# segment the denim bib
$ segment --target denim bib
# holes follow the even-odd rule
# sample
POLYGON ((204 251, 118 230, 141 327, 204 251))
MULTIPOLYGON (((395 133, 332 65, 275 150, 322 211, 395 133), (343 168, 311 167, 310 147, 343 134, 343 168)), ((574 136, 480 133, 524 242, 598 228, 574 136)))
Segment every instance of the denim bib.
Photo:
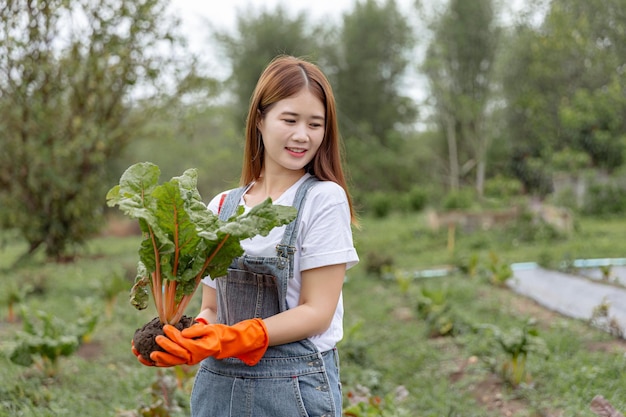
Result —
MULTIPOLYGON (((194 383, 191 400, 192 416, 213 417, 227 416, 232 417, 326 417, 341 416, 341 394, 338 357, 335 349, 320 353, 311 341, 305 339, 277 346, 270 346, 261 361, 251 368, 236 358, 217 359, 210 357, 202 362, 194 383)), ((217 303, 218 307, 217 322, 229 325, 251 318, 266 318, 287 310, 286 295, 289 281, 293 276, 293 261, 298 228, 301 212, 309 188, 318 180, 314 177, 308 177, 298 188, 293 204, 298 212, 296 219, 286 226, 281 243, 277 245, 276 256, 268 257, 242 256, 233 260, 226 276, 216 278, 217 303)), ((224 202, 219 215, 223 221, 233 215, 247 188, 241 187, 230 192, 224 202)))

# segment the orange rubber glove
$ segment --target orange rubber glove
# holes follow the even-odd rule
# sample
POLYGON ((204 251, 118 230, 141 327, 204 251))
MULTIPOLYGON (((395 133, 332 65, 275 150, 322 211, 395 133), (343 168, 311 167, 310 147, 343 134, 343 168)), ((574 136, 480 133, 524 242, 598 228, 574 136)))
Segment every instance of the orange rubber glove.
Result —
POLYGON ((269 339, 265 325, 262 319, 256 318, 242 321, 232 326, 220 324, 208 324, 202 319, 198 319, 197 323, 181 332, 173 326, 166 325, 162 328, 166 336, 157 336, 155 340, 166 352, 155 351, 151 353, 150 358, 155 362, 156 366, 164 367, 184 364, 193 365, 210 356, 220 359, 235 357, 241 360, 249 366, 253 366, 262 358, 266 351, 269 343, 269 339))
POLYGON ((155 364, 151 361, 145 359, 136 349, 134 345, 134 341, 131 340, 131 349, 132 353, 136 356, 139 362, 146 366, 155 366, 155 364))

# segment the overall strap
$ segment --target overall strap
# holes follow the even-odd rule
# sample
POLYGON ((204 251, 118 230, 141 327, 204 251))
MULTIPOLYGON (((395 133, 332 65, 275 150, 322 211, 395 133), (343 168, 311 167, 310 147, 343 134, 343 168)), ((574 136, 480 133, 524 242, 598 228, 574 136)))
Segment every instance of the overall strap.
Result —
MULTIPOLYGON (((294 198, 293 205, 297 211, 297 215, 296 219, 287 225, 281 242, 277 247, 278 256, 287 257, 295 252, 295 243, 298 229, 297 226, 299 224, 301 215, 301 207, 303 206, 308 190, 314 183, 318 181, 317 177, 311 176, 304 181, 299 187, 294 198)), ((241 199, 249 187, 248 185, 231 190, 228 194, 225 199, 219 213, 219 219, 225 221, 233 215, 240 204, 241 199)))
POLYGON ((220 220, 227 221, 235 212, 237 208, 240 204, 241 199, 244 194, 249 187, 250 186, 243 186, 238 188, 234 189, 227 193, 226 197, 221 205, 218 215, 220 220))
POLYGON ((294 198, 293 205, 297 211, 297 215, 296 219, 287 225, 281 243, 276 247, 278 256, 281 257, 288 257, 295 252, 295 244, 302 211, 301 208, 305 202, 307 193, 311 186, 319 180, 315 177, 311 176, 304 181, 299 187, 294 198))

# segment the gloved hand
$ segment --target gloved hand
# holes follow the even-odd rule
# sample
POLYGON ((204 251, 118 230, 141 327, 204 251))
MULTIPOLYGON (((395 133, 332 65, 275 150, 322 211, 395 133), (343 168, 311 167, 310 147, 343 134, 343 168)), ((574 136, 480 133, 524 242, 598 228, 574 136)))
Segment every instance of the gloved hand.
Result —
POLYGON ((140 363, 141 363, 146 366, 155 366, 155 364, 151 361, 145 359, 136 349, 134 345, 134 341, 131 340, 131 349, 132 353, 136 356, 140 363))
POLYGON ((266 351, 269 343, 269 339, 263 319, 255 318, 240 322, 232 326, 220 324, 208 324, 202 319, 198 319, 197 323, 181 332, 173 326, 166 325, 162 328, 166 336, 157 336, 155 340, 166 352, 155 351, 151 353, 150 358, 155 362, 156 366, 164 367, 185 364, 193 365, 210 356, 220 359, 235 357, 241 360, 249 366, 253 366, 262 358, 266 351))

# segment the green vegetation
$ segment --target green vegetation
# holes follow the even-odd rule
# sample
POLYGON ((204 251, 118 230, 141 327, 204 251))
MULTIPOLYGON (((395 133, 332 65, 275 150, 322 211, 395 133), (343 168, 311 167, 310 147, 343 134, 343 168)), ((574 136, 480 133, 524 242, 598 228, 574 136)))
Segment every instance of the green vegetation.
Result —
POLYGON ((0 112, 4 115, 1 120, 0 157, 0 225, 17 230, 28 244, 28 255, 43 249, 50 257, 60 259, 71 257, 76 249, 100 229, 102 222, 102 196, 109 187, 105 180, 112 160, 119 157, 124 148, 151 119, 147 112, 133 111, 128 97, 141 84, 146 100, 154 99, 163 89, 163 76, 177 81, 193 71, 183 70, 181 75, 174 76, 176 69, 191 68, 190 59, 161 53, 164 43, 180 44, 175 23, 164 19, 166 0, 146 0, 139 5, 133 0, 86 2, 70 2, 59 0, 31 3, 19 0, 4 2, 0 11, 0 112))
POLYGON ((244 253, 239 241, 259 235, 265 236, 275 227, 287 224, 295 218, 296 210, 289 206, 273 205, 269 198, 245 214, 242 206, 225 222, 207 209, 197 189, 197 170, 192 168, 160 185, 160 168, 156 165, 146 162, 134 164, 125 171, 118 184, 106 194, 108 206, 118 206, 125 214, 138 221, 145 239, 140 244, 137 276, 131 294, 131 302, 137 309, 146 309, 151 295, 161 323, 174 325, 179 322, 203 277, 209 275, 214 277, 223 276, 233 259, 244 253))
MULTIPOLYGON (((243 120, 251 90, 265 64, 279 52, 305 56, 320 64, 333 84, 355 201, 364 218, 354 237, 362 262, 349 272, 346 284, 346 335, 341 347, 347 416, 591 416, 588 403, 598 393, 622 410, 626 410, 623 332, 611 317, 609 303, 601 303, 589 320, 570 320, 544 310, 510 292, 505 285, 512 262, 534 261, 550 269, 571 265, 573 259, 624 257, 623 231, 626 227, 626 131, 623 59, 626 54, 626 0, 579 0, 527 1, 516 16, 502 14, 508 2, 454 0, 430 9, 414 2, 406 14, 395 1, 363 0, 336 21, 311 22, 306 12, 293 16, 283 7, 242 10, 232 33, 206 29, 225 59, 193 56, 180 42, 176 21, 166 16, 166 0, 74 2, 14 0, 0 11, 0 150, 0 416, 115 415, 126 416, 186 415, 194 367, 158 370, 140 366, 129 350, 132 332, 155 315, 155 311, 133 311, 120 293, 131 288, 141 237, 92 237, 114 213, 103 207, 104 194, 129 164, 152 160, 169 178, 187 167, 197 167, 205 198, 236 184, 241 162, 243 120), (472 220, 482 213, 494 215, 471 224, 431 223, 430 213, 440 220, 464 213, 472 220), (427 100, 419 104, 409 93, 422 87, 417 78, 427 80, 427 100), (213 79, 217 63, 227 69, 225 79, 213 79), (560 225, 541 221, 545 208, 560 225), (449 275, 432 278, 425 272, 441 269, 449 275)), ((604 285, 617 285, 608 266, 603 271, 604 285)), ((186 310, 195 311, 200 300, 194 295, 186 310)))
POLYGON ((17 333, 15 339, 17 343, 10 356, 10 360, 15 364, 27 367, 34 366, 41 370, 45 376, 52 377, 58 373, 59 358, 74 354, 84 341, 88 341, 96 326, 99 316, 98 312, 90 311, 79 311, 76 321, 69 324, 49 313, 39 311, 28 313, 23 309, 21 316, 23 323, 23 330, 17 333), (33 316, 37 317, 38 321, 33 320, 33 316))
MULTIPOLYGON (((498 408, 511 407, 517 416, 534 416, 560 412, 564 415, 593 417, 588 407, 594 395, 601 394, 620 410, 626 409, 621 387, 626 386, 625 342, 585 321, 569 319, 546 311, 504 287, 490 282, 491 251, 498 254, 498 264, 535 260, 541 257, 555 264, 580 257, 618 257, 626 251, 620 244, 620 233, 626 226, 625 220, 580 219, 574 236, 551 241, 517 242, 511 228, 457 235, 456 254, 447 252, 447 231, 434 232, 427 229, 424 213, 393 213, 384 219, 364 217, 362 230, 355 232, 355 240, 363 261, 349 272, 344 292, 346 333, 340 348, 346 408, 355 416, 474 416, 489 417, 502 415, 498 408), (457 273, 435 278, 413 278, 411 272, 450 264, 457 259, 467 259, 473 274, 457 273), (377 253, 387 262, 381 274, 368 270, 368 253, 377 253)), ((102 313, 93 334, 70 355, 57 357, 56 372, 51 376, 35 366, 22 367, 9 360, 19 341, 17 336, 25 322, 10 323, 3 309, 0 325, 0 415, 53 416, 61 414, 89 416, 114 415, 123 416, 156 415, 165 411, 174 417, 188 415, 188 401, 195 367, 158 370, 140 365, 129 350, 133 331, 155 315, 151 309, 136 312, 125 297, 117 297, 110 318, 102 313)), ((2 252, 0 278, 4 283, 19 282, 41 290, 29 292, 20 305, 34 317, 37 310, 66 321, 66 329, 75 328, 86 314, 76 300, 89 298, 103 281, 122 270, 129 271, 136 260, 140 236, 123 238, 103 237, 90 241, 74 263, 46 264, 43 253, 30 264, 17 270, 8 268, 20 251, 8 247, 2 252)), ((103 312, 108 298, 91 299, 93 311, 103 312)), ((197 311, 200 299, 195 295, 188 309, 197 311)))
POLYGON ((383 217, 398 208, 415 211, 436 200, 441 208, 464 208, 479 198, 507 198, 530 194, 590 215, 623 216, 626 205, 626 131, 623 58, 626 54, 625 0, 566 0, 520 2, 518 13, 511 14, 508 2, 455 0, 424 8, 419 1, 403 7, 396 1, 358 1, 337 20, 313 21, 306 11, 293 15, 285 7, 240 9, 233 31, 207 27, 204 37, 223 54, 195 56, 184 44, 178 29, 182 27, 167 11, 168 0, 147 0, 139 6, 132 0, 102 0, 87 2, 13 0, 0 10, 0 108, 0 149, 0 227, 20 233, 24 261, 40 250, 56 260, 68 259, 101 228, 107 211, 100 206, 102 195, 114 184, 127 166, 143 161, 157 163, 169 178, 187 167, 198 167, 202 195, 207 197, 236 184, 240 168, 245 111, 254 85, 267 62, 278 53, 304 56, 319 64, 333 85, 355 203, 368 212, 383 217))

